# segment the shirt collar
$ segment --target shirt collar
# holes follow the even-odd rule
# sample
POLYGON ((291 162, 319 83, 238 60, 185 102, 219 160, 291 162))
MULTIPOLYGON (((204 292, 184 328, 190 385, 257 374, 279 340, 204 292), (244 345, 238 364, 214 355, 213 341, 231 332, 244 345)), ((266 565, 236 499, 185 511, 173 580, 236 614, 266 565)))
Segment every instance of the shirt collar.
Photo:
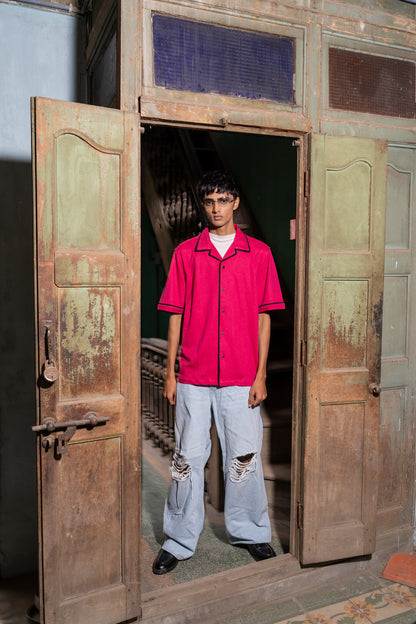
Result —
MULTIPOLYGON (((236 231, 236 235, 234 240, 231 246, 226 255, 228 255, 231 249, 238 250, 246 252, 250 252, 249 242, 247 237, 241 230, 237 225, 233 225, 236 231)), ((198 238, 195 250, 199 252, 203 251, 207 251, 211 252, 213 248, 209 235, 209 231, 206 227, 201 233, 198 238)))

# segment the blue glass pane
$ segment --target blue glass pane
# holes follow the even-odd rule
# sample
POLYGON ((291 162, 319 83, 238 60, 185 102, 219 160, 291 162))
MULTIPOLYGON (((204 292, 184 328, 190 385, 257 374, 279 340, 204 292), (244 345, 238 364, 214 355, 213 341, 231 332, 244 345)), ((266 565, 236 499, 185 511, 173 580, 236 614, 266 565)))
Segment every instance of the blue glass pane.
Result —
POLYGON ((216 93, 253 99, 265 99, 290 104, 294 104, 293 78, 294 70, 295 43, 293 38, 261 34, 222 27, 154 14, 153 19, 154 64, 155 84, 168 88, 203 93, 216 93))

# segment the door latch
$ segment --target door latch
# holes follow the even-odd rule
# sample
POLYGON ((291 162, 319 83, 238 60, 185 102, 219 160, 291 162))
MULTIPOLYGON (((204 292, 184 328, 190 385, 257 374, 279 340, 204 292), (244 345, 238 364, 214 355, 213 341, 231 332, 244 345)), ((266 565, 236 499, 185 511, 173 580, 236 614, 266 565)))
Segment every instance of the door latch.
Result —
POLYGON ((56 457, 59 457, 66 453, 68 449, 67 443, 72 437, 75 433, 77 428, 74 426, 66 429, 60 433, 56 436, 52 435, 45 436, 42 441, 42 446, 46 451, 50 449, 54 449, 56 457))
POLYGON ((68 449, 67 442, 72 438, 76 431, 76 427, 72 426, 67 428, 64 432, 58 434, 57 438, 56 451, 57 455, 62 455, 66 453, 68 449))
POLYGON ((42 424, 32 426, 32 430, 36 433, 40 433, 45 435, 42 441, 42 447, 46 450, 53 447, 57 456, 59 457, 66 453, 68 449, 68 443, 75 433, 78 427, 83 428, 91 429, 96 426, 104 425, 111 419, 108 417, 98 417, 96 413, 92 412, 88 412, 83 419, 58 422, 53 418, 46 419, 42 424), (56 436, 52 435, 54 432, 58 432, 56 436))

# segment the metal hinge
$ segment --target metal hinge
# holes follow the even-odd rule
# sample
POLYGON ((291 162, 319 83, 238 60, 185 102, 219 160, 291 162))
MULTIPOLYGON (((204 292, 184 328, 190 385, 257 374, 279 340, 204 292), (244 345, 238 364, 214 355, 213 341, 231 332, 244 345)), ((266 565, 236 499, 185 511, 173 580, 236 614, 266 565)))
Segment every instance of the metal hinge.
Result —
POLYGON ((306 340, 302 340, 300 344, 300 365, 302 366, 306 366, 307 364, 307 342, 306 340))
POLYGON ((299 501, 297 504, 297 528, 301 530, 303 529, 303 503, 302 505, 299 501))
POLYGON ((304 173, 304 197, 309 197, 310 195, 310 172, 309 170, 305 170, 304 173))

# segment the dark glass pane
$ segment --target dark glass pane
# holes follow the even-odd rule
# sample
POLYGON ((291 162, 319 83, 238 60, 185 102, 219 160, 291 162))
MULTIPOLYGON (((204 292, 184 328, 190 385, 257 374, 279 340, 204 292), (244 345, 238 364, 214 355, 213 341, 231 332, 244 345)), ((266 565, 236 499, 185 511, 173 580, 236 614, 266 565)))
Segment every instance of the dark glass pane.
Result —
POLYGON ((366 54, 353 51, 335 48, 329 48, 329 104, 331 108, 360 112, 415 119, 415 62, 399 59, 366 54))

